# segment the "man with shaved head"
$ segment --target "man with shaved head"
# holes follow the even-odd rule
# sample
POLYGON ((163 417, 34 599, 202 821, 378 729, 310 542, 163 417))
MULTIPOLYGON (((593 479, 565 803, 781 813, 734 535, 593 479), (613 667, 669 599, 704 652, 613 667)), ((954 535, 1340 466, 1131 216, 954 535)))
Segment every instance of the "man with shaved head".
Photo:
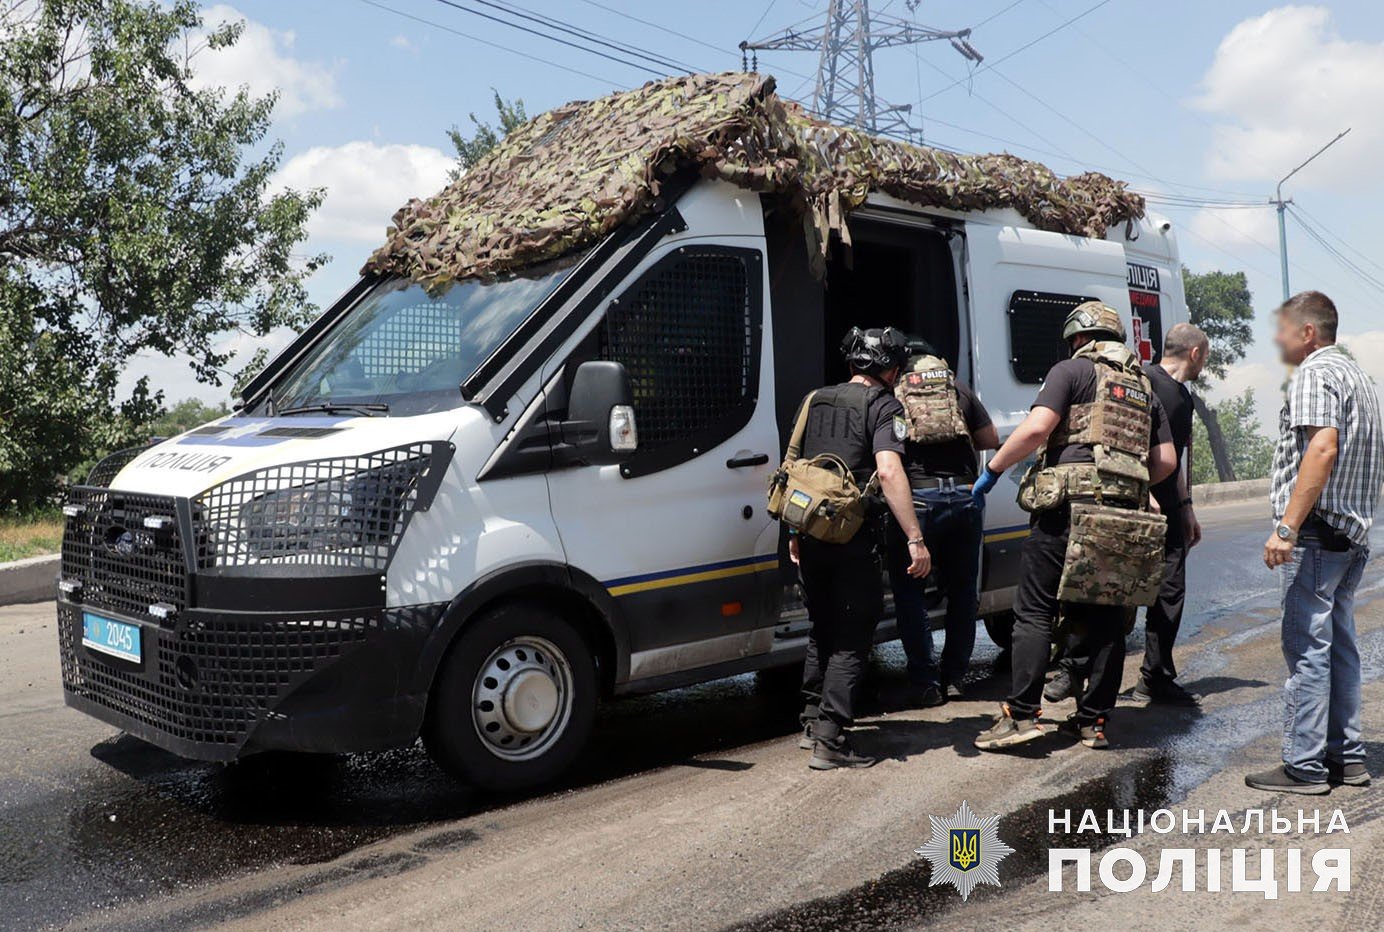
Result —
MULTIPOLYGON (((1138 684, 1120 695, 1124 702, 1141 706, 1155 703, 1194 705, 1198 698, 1178 684, 1172 650, 1181 622, 1185 600, 1185 572, 1187 551, 1201 540, 1201 529, 1195 515, 1189 490, 1193 408, 1191 395, 1185 384, 1198 378, 1207 364, 1210 340, 1202 330, 1188 323, 1177 323, 1165 335, 1161 361, 1143 367, 1165 412, 1179 466, 1170 477, 1152 487, 1151 494, 1167 519, 1164 577, 1158 598, 1147 610, 1145 655, 1138 684)), ((1089 674, 1090 658, 1075 650, 1064 659, 1043 693, 1051 703, 1081 694, 1082 684, 1089 674)))

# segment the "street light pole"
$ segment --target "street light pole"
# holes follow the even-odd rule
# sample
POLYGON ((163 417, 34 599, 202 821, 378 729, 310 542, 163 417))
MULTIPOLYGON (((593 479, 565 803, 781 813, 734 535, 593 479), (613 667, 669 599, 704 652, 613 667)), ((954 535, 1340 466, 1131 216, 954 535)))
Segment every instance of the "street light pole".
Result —
POLYGON ((1279 236, 1282 292, 1284 303, 1290 298, 1289 269, 1287 250, 1285 213, 1287 204, 1292 202, 1291 198, 1285 201, 1282 192, 1283 184, 1350 132, 1352 128, 1347 128, 1319 149, 1280 180, 1276 189, 1276 197, 1270 202, 1276 204, 1279 236))

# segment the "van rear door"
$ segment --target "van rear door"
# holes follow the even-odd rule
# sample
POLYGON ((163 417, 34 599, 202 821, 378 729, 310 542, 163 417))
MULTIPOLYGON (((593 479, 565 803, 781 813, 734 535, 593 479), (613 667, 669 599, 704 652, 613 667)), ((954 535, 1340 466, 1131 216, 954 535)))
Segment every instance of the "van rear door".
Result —
MULTIPOLYGON (((1068 354, 1060 334, 1066 313, 1083 300, 1101 300, 1129 319, 1130 305, 1124 249, 1120 244, 1014 226, 970 222, 966 223, 966 281, 970 304, 974 388, 991 414, 1002 442, 1026 415, 1050 366, 1068 354)), ((986 565, 985 592, 989 595, 1015 584, 1019 545, 1028 532, 1028 515, 1017 506, 1017 484, 1030 462, 1009 470, 989 499, 985 515, 986 565)))

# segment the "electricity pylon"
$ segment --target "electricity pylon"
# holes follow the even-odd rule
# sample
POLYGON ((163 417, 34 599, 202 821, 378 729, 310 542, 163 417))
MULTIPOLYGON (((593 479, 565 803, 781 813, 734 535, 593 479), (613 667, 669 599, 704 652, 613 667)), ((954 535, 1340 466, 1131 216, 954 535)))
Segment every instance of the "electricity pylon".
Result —
MULTIPOLYGON (((741 42, 742 58, 753 52, 757 69, 757 51, 781 50, 818 52, 819 61, 813 100, 813 113, 821 119, 884 135, 913 136, 919 133, 910 123, 911 105, 891 105, 876 96, 873 53, 878 49, 946 39, 968 61, 979 64, 984 58, 968 41, 971 29, 950 31, 926 27, 898 17, 871 15, 869 0, 829 0, 824 27, 806 32, 789 30, 762 40, 741 42)), ((909 3, 910 11, 917 3, 909 3)))

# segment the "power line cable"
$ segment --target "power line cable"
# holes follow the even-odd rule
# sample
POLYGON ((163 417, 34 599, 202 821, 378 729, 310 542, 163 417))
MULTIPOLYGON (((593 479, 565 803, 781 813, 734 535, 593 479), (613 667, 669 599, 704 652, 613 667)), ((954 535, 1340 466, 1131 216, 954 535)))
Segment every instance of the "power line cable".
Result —
POLYGON ((1293 203, 1293 208, 1305 217, 1312 221, 1321 231, 1328 235, 1364 262, 1384 273, 1384 266, 1363 252, 1357 249, 1341 236, 1331 231, 1325 224, 1299 204, 1293 203))
POLYGON ((414 14, 388 6, 375 0, 359 0, 364 4, 429 27, 494 49, 573 74, 594 80, 612 87, 618 86, 620 82, 556 62, 498 43, 494 42, 414 14))
POLYGON ((691 66, 663 55, 652 55, 636 47, 610 39, 603 35, 554 17, 537 13, 514 4, 497 3, 490 0, 471 0, 484 6, 512 14, 541 25, 600 45, 621 53, 644 59, 662 67, 693 73, 707 69, 691 66))
POLYGON ((528 27, 508 19, 466 6, 453 0, 435 0, 441 4, 474 15, 559 44, 598 56, 604 59, 660 77, 665 76, 646 65, 642 65, 581 44, 528 27))
POLYGON ((1291 204, 1288 211, 1303 231, 1344 269, 1366 285, 1384 295, 1384 282, 1369 273, 1334 246, 1301 215, 1291 204))
POLYGON ((999 18, 1024 2, 1026 0, 1014 0, 1011 3, 972 26, 972 30, 978 29, 983 26, 999 18))
POLYGON ((1005 62, 1108 4, 1112 0, 1101 0, 1055 27, 996 59, 983 64, 968 76, 936 91, 924 98, 920 103, 930 100, 970 80, 982 72, 994 70, 996 66, 1005 62))

